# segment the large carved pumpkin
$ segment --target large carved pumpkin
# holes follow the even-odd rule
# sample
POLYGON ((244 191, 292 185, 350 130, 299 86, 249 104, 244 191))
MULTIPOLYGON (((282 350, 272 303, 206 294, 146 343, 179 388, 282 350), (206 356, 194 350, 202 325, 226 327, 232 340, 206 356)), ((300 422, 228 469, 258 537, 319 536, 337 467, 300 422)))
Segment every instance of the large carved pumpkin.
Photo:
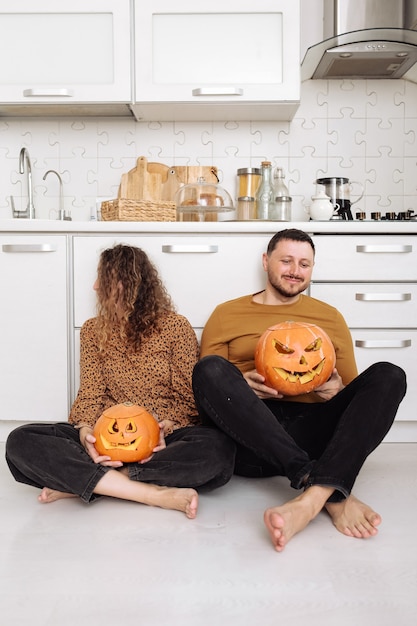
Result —
POLYGON ((310 392, 328 380, 335 366, 335 353, 333 345, 329 337, 324 330, 313 324, 288 321, 268 328, 259 339, 255 353, 255 366, 258 373, 265 377, 265 384, 277 390, 284 395, 296 395, 310 392))
POLYGON ((139 461, 151 455, 152 451, 158 443, 160 430, 156 419, 141 406, 126 402, 122 404, 115 405, 104 411, 96 423, 93 432, 96 439, 95 446, 100 455, 107 455, 113 460, 125 462, 132 462, 139 461))

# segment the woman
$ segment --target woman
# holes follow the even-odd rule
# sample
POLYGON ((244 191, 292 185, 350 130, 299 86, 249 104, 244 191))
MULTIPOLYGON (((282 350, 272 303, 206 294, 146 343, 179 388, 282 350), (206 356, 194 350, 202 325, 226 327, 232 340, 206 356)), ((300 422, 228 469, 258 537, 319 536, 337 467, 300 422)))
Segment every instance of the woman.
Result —
POLYGON ((23 425, 10 433, 6 445, 6 459, 15 480, 43 489, 38 499, 45 504, 64 497, 77 496, 88 503, 100 496, 110 496, 165 508, 183 511, 191 519, 197 515, 198 491, 212 489, 225 484, 233 474, 234 444, 219 431, 201 426, 195 407, 191 384, 192 370, 198 356, 198 346, 195 334, 188 321, 176 312, 155 268, 141 249, 126 245, 117 245, 102 252, 98 267, 98 276, 94 286, 98 301, 97 316, 85 322, 81 330, 80 387, 69 417, 69 423, 23 425), (97 419, 108 407, 128 401, 144 407, 158 419, 160 427, 160 440, 151 457, 141 462, 124 464, 99 454, 94 445, 93 427, 97 419))

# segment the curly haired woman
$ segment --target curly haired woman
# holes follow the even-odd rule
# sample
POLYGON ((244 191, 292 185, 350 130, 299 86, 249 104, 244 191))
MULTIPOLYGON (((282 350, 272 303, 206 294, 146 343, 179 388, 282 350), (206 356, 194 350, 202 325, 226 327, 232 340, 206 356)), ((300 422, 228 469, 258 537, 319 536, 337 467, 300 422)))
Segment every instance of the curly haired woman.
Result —
POLYGON ((194 332, 187 319, 177 313, 152 263, 141 249, 122 244, 103 251, 99 259, 97 280, 94 285, 98 302, 97 316, 86 321, 81 329, 80 386, 67 423, 24 425, 11 432, 6 443, 6 459, 15 480, 41 489, 39 502, 48 503, 61 498, 78 496, 85 502, 90 502, 100 496, 109 496, 184 512, 189 519, 196 516, 198 504, 198 491, 213 489, 225 484, 233 474, 234 444, 219 431, 201 426, 194 402, 191 384, 192 371, 198 357, 198 343, 194 332), (160 440, 151 457, 145 461, 124 464, 99 454, 94 445, 93 426, 100 416, 108 407, 128 401, 144 407, 159 420, 160 440))

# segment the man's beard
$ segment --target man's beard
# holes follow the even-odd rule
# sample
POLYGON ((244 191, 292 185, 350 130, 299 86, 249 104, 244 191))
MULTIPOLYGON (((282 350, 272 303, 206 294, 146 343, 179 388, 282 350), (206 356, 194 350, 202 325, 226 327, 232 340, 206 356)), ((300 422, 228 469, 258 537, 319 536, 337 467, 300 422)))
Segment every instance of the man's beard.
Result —
POLYGON ((298 285, 294 285, 292 289, 286 289, 280 282, 276 280, 275 281, 268 271, 268 278, 271 285, 280 295, 286 297, 290 298, 295 296, 303 292, 308 287, 303 280, 298 285))

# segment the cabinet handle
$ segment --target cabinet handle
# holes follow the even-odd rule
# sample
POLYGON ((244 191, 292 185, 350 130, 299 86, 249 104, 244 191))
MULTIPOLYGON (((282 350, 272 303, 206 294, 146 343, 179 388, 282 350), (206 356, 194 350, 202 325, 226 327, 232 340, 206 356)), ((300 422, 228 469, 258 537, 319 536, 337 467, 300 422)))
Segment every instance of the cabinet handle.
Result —
POLYGON ((206 88, 197 88, 192 90, 192 95, 195 96, 243 96, 244 92, 242 88, 232 87, 227 87, 223 88, 215 87, 210 88, 204 87, 206 88))
POLYGON ((57 247, 50 244, 3 244, 2 247, 3 252, 8 253, 17 253, 48 252, 52 252, 56 251, 57 247))
POLYGON ((190 244, 192 245, 173 244, 168 245, 162 245, 162 252, 167 253, 218 253, 218 245, 203 245, 205 244, 197 245, 190 244))
POLYGON ((411 301, 411 293, 356 293, 355 296, 356 300, 361 301, 387 301, 411 301))
POLYGON ((355 346, 361 348, 403 348, 411 346, 411 339, 400 340, 396 340, 355 340, 355 346))
POLYGON ((368 245, 356 245, 356 251, 362 253, 411 253, 413 249, 412 245, 404 245, 400 244, 396 245, 387 245, 385 244, 381 245, 373 244, 368 245))
POLYGON ((23 96, 26 97, 73 97, 74 94, 72 90, 66 89, 45 89, 41 90, 35 89, 24 89, 23 92, 23 96))

